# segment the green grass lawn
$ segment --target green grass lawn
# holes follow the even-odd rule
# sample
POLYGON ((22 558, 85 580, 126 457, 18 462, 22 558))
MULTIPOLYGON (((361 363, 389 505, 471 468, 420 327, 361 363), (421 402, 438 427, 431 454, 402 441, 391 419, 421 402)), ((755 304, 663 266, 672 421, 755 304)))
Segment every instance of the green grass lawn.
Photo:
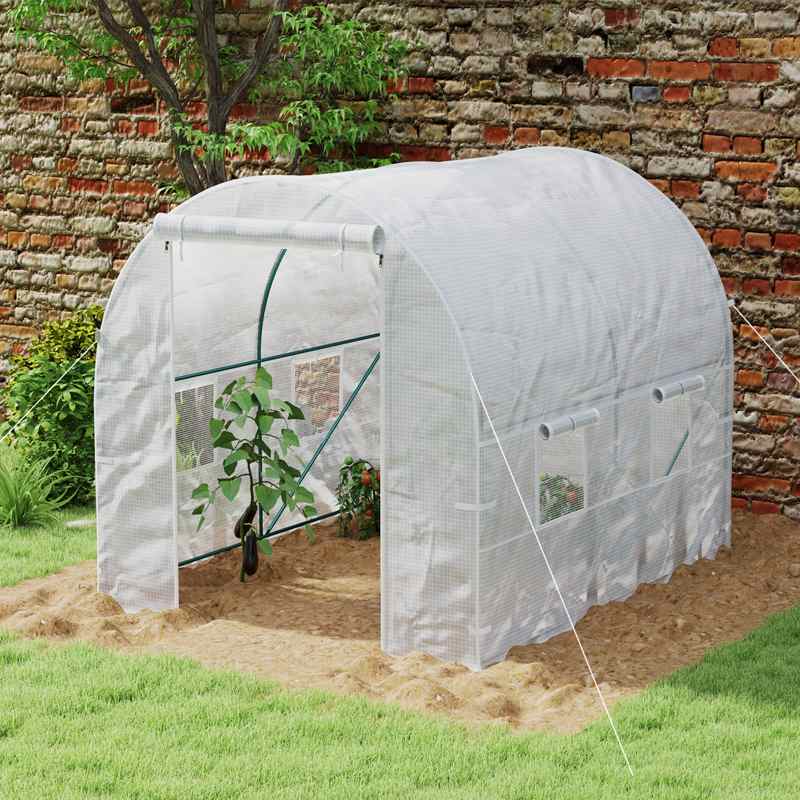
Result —
POLYGON ((742 642, 713 651, 699 666, 682 670, 638 698, 620 704, 614 712, 637 774, 629 778, 605 720, 575 736, 515 735, 496 729, 469 732, 457 725, 357 699, 334 698, 320 693, 289 693, 267 683, 241 675, 210 671, 190 662, 169 657, 128 657, 84 646, 57 647, 0 634, 0 798, 131 798, 151 800, 188 798, 192 800, 314 798, 358 800, 369 798, 505 798, 562 800, 637 798, 785 800, 799 795, 800 774, 800 608, 776 617, 742 642))
POLYGON ((95 506, 73 506, 58 513, 58 523, 50 526, 15 529, 0 527, 0 587, 10 586, 28 578, 41 577, 55 572, 71 564, 96 557, 96 533, 93 525, 79 528, 66 527, 65 523, 72 520, 95 519, 95 506))

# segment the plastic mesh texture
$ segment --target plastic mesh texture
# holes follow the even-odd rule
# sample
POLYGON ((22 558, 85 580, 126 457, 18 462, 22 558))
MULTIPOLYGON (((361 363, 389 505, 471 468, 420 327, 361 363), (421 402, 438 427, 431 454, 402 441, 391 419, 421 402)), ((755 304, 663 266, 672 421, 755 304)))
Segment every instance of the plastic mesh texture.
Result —
MULTIPOLYGON (((487 421, 471 388, 474 377, 575 620, 594 604, 627 598, 641 582, 665 580, 679 564, 714 555, 730 536, 732 353, 730 321, 720 280, 704 245, 680 212, 647 182, 607 158, 578 151, 542 148, 463 162, 405 165, 333 176, 251 178, 213 188, 180 207, 183 214, 380 225, 387 238, 383 269, 364 256, 289 250, 275 277, 263 330, 263 354, 268 357, 383 330, 380 374, 372 377, 309 479, 328 507, 340 454, 379 458, 382 466, 382 647, 392 654, 419 650, 478 669, 502 658, 513 645, 542 640, 569 627, 487 421), (595 423, 545 440, 538 433, 543 422, 597 410, 595 423), (654 386, 703 377, 702 389, 656 403, 654 386)), ((180 500, 190 473, 175 469, 175 393, 205 384, 169 380, 169 320, 162 253, 144 242, 125 269, 104 324, 117 340, 114 357, 133 361, 133 370, 98 362, 98 465, 108 497, 98 498, 105 586, 114 586, 119 574, 132 575, 150 593, 176 588, 175 557, 229 538, 231 513, 223 512, 204 539, 184 532, 180 500), (136 526, 137 548, 116 510, 148 504, 146 527, 136 526), (130 460, 114 472, 101 465, 101 453, 130 460), (159 322, 141 325, 144 312, 159 322), (157 438, 149 421, 159 420, 157 438)), ((173 372, 177 376, 254 357, 260 297, 278 251, 246 244, 173 242, 175 272, 173 372)), ((276 380, 307 407, 301 458, 314 450, 337 404, 341 407, 379 345, 373 340, 268 361, 276 380)))

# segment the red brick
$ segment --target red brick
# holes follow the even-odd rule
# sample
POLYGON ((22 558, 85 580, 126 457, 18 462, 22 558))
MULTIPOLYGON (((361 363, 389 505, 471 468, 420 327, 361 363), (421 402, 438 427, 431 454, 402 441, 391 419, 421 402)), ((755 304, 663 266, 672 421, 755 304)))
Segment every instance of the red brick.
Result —
POLYGON ((522 127, 516 129, 513 136, 514 142, 521 145, 534 145, 539 144, 541 134, 540 129, 531 127, 522 127))
POLYGON ((782 415, 773 415, 763 414, 759 419, 758 426, 760 430, 772 432, 782 430, 789 424, 790 418, 782 415))
POLYGON ((800 257, 794 256, 784 256, 781 263, 781 272, 786 275, 800 275, 800 257))
POLYGON ((731 504, 732 508, 738 510, 747 510, 749 506, 749 501, 745 498, 736 497, 732 497, 731 504))
POLYGON ((772 44, 772 54, 782 58, 800 58, 800 37, 785 37, 774 40, 772 44))
POLYGON ((707 62, 691 61, 649 61, 648 66, 648 74, 651 78, 688 81, 699 80, 707 80, 711 74, 711 64, 707 62))
POLYGON ((670 103, 683 103, 688 101, 691 95, 691 89, 687 86, 666 86, 662 92, 662 96, 665 102, 670 103))
POLYGON ((707 245, 711 245, 713 238, 713 230, 708 228, 700 227, 696 227, 697 232, 703 240, 707 245))
POLYGON ((74 245, 75 237, 71 235, 63 234, 57 234, 52 237, 52 247, 56 249, 71 249, 74 245))
POLYGON ((721 276, 721 281, 726 294, 726 295, 731 296, 735 295, 738 290, 738 279, 734 277, 730 276, 721 276))
POLYGON ((702 142, 704 151, 709 152, 729 152, 732 148, 732 141, 730 137, 710 134, 704 134, 702 142))
POLYGON ((143 217, 147 211, 147 205, 141 202, 130 201, 126 201, 123 205, 123 211, 126 216, 133 217, 143 217))
MULTIPOLYGON (((740 325, 738 332, 739 337, 745 339, 753 341, 760 341, 759 337, 750 327, 744 323, 740 325)), ((771 334, 768 328, 755 325, 755 328, 758 333, 765 338, 771 334)))
POLYGON ((775 503, 761 500, 754 500, 751 501, 751 511, 756 514, 779 514, 781 510, 781 506, 775 503))
POLYGON ((671 184, 671 192, 674 197, 695 199, 699 198, 701 187, 699 183, 693 181, 683 180, 673 180, 671 184))
POLYGON ((404 160, 413 161, 447 161, 451 160, 451 153, 448 147, 438 146, 404 145, 399 148, 401 154, 404 160))
POLYGON ((756 137, 736 136, 733 141, 734 151, 739 154, 748 155, 757 155, 761 154, 763 150, 762 141, 756 137))
POLYGON ((431 94, 435 93, 436 87, 436 83, 433 78, 423 77, 409 77, 407 83, 407 89, 410 94, 431 94))
POLYGON ((102 238, 97 240, 97 248, 102 252, 111 254, 115 253, 120 249, 121 243, 119 240, 113 239, 102 238))
POLYGON ((230 115, 231 119, 255 119, 258 115, 258 109, 256 105, 249 103, 237 103, 233 108, 230 115))
POLYGON ((796 251, 800 250, 800 234, 784 232, 775 233, 774 246, 776 250, 787 251, 796 251))
POLYGON ((748 162, 720 161, 716 163, 716 173, 720 178, 735 181, 765 182, 771 180, 776 174, 778 169, 776 164, 772 162, 748 162))
POLYGON ((17 171, 21 171, 30 168, 32 165, 32 158, 29 156, 16 154, 11 156, 10 162, 13 169, 17 171))
POLYGON ((8 246, 17 249, 21 249, 27 246, 28 240, 28 234, 21 231, 7 231, 7 240, 8 246))
POLYGON ((106 181, 81 178, 70 178, 68 182, 68 187, 71 192, 83 192, 91 194, 105 194, 108 190, 108 184, 106 181))
POLYGON ((749 203, 763 203, 767 198, 767 191, 762 185, 749 183, 742 183, 737 186, 737 193, 740 198, 749 203))
POLYGON ((714 232, 712 241, 714 245, 722 247, 736 247, 740 246, 742 237, 741 231, 737 229, 724 228, 722 229, 718 229, 714 232))
POLYGON ((74 117, 66 116, 61 119, 59 128, 63 132, 76 132, 80 130, 81 125, 80 120, 74 117))
POLYGON ((76 168, 77 164, 77 160, 73 158, 65 157, 59 159, 57 163, 57 168, 59 172, 72 172, 76 168))
POLYGON ((717 57, 728 58, 732 58, 738 56, 738 39, 731 37, 718 37, 710 40, 708 51, 710 55, 717 57))
POLYGON ((736 372, 736 384, 744 386, 754 388, 762 387, 765 382, 764 375, 761 371, 741 369, 736 372))
POLYGON ((155 195, 156 190, 155 186, 150 182, 143 180, 133 180, 129 181, 121 180, 114 180, 112 183, 112 190, 114 194, 145 196, 155 195))
POLYGON ((159 123, 154 120, 142 120, 138 122, 137 127, 138 135, 144 137, 154 136, 159 132, 159 123))
POLYGON ((586 69, 588 74, 594 77, 606 78, 611 77, 643 77, 645 73, 645 62, 637 59, 607 58, 589 58, 587 64, 586 69))
POLYGON ((774 290, 776 295, 795 297, 800 297, 800 280, 776 280, 774 290))
POLYGON ((508 128, 504 126, 487 126, 484 130, 483 138, 486 143, 492 145, 502 145, 508 142, 510 134, 510 132, 508 128))
POLYGON ((401 78, 393 79, 388 79, 386 85, 386 91, 390 94, 399 94, 405 91, 406 83, 406 78, 401 78))
POLYGON ((670 181, 663 179, 648 179, 651 184, 660 191, 665 194, 669 194, 670 190, 670 181))
POLYGON ((629 8, 609 8, 605 9, 605 23, 607 27, 619 27, 632 26, 638 24, 640 17, 638 9, 627 7, 629 8))
POLYGON ((43 249, 51 246, 52 237, 48 234, 36 233, 32 233, 30 239, 31 246, 35 248, 39 248, 43 249))
POLYGON ((732 479, 733 489, 740 491, 749 491, 759 493, 763 493, 776 492, 785 494, 789 493, 791 486, 790 482, 787 480, 760 475, 740 475, 734 474, 732 479))
POLYGON ((748 232, 745 237, 745 244, 747 248, 752 250, 767 251, 772 249, 772 239, 771 234, 763 232, 748 232))
POLYGON ((57 112, 63 109, 63 97, 39 97, 31 96, 20 98, 19 103, 20 110, 38 112, 57 112))
POLYGON ((115 131, 123 135, 128 135, 132 134, 135 130, 135 124, 131 120, 125 119, 121 119, 114 122, 114 127, 115 131))
POLYGON ((726 62, 715 64, 713 70, 714 77, 721 81, 736 82, 740 81, 760 83, 774 81, 779 77, 779 64, 768 63, 726 62))
POLYGON ((742 292, 748 295, 771 295, 771 285, 768 279, 754 278, 742 280, 742 292))

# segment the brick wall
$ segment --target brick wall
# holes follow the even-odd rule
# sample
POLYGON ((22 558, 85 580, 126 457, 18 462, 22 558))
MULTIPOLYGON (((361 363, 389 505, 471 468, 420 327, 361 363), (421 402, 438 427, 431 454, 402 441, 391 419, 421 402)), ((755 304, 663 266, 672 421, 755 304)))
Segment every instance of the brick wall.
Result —
MULTIPOLYGON (((557 144, 603 151, 643 174, 685 211, 712 250, 726 287, 765 334, 770 332, 789 365, 800 365, 800 106, 800 13, 795 0, 685 0, 681 2, 471 2, 467 0, 383 3, 338 3, 343 10, 402 33, 414 43, 408 79, 398 86, 399 98, 386 112, 385 132, 367 149, 376 154, 399 151, 404 158, 437 160, 485 155, 510 147, 557 144)), ((0 45, 0 340, 6 351, 32 333, 39 322, 108 294, 115 275, 161 204, 156 187, 175 174, 154 98, 145 85, 126 92, 98 81, 78 86, 66 80, 49 58, 19 49, 6 33, 0 45)), ((760 512, 782 511, 800 520, 800 395, 794 382, 745 328, 737 328, 735 490, 739 503, 760 512)), ((254 154, 234 168, 237 175, 269 169, 263 154, 254 154)), ((259 111, 243 105, 238 114, 254 119, 259 111)), ((259 17, 240 20, 252 27, 259 17)))

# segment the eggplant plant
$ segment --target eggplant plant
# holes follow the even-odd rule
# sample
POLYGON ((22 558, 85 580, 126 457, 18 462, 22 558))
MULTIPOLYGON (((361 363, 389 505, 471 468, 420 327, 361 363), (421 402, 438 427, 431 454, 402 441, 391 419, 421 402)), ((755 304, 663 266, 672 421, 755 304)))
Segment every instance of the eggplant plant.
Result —
MULTIPOLYGON (((223 476, 212 486, 204 482, 193 489, 192 498, 200 502, 191 513, 199 516, 198 530, 204 525, 209 508, 222 496, 230 502, 234 502, 244 487, 249 495, 249 503, 235 524, 234 533, 242 542, 242 557, 241 580, 257 571, 259 549, 267 555, 271 555, 271 546, 267 538, 259 538, 254 522, 260 510, 267 517, 279 503, 291 510, 298 510, 307 520, 317 514, 312 493, 299 482, 301 472, 286 461, 290 452, 300 444, 297 434, 290 426, 291 421, 305 419, 302 410, 294 404, 271 396, 272 378, 264 368, 259 367, 252 383, 242 377, 228 384, 214 403, 220 414, 211 419, 209 425, 213 447, 228 452, 222 463, 223 476)), ((305 529, 310 541, 314 540, 313 528, 307 523, 305 529)))

